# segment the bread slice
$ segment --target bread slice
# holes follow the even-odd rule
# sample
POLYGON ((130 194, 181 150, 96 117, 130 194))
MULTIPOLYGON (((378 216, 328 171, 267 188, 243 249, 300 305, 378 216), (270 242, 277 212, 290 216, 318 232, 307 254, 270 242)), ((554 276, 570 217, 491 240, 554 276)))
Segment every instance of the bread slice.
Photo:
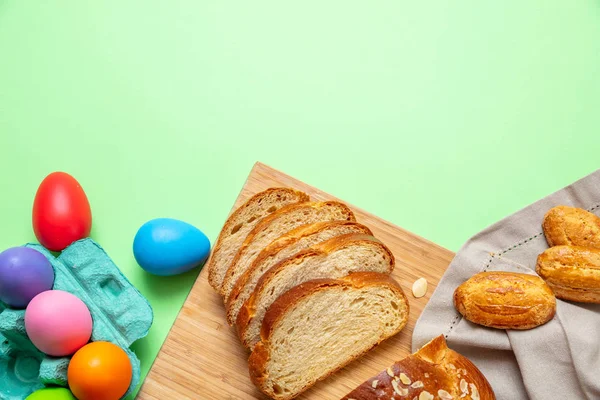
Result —
POLYGON ((325 202, 301 203, 284 207, 260 221, 247 236, 228 269, 222 284, 220 292, 226 300, 240 276, 247 270, 260 252, 273 241, 299 226, 319 222, 339 220, 355 221, 354 215, 346 205, 333 201, 325 202))
POLYGON ((333 373, 381 342, 399 332, 405 325, 408 319, 409 308, 407 300, 399 285, 386 274, 360 272, 355 273, 338 280, 329 279, 309 281, 294 288, 282 295, 269 309, 265 317, 261 331, 261 341, 256 345, 249 358, 250 377, 259 390, 277 400, 291 399, 318 381, 333 373))
POLYGON ((257 282, 263 273, 282 260, 310 247, 311 246, 337 236, 350 233, 358 233, 372 235, 371 231, 365 226, 355 222, 347 221, 331 221, 329 222, 321 222, 302 226, 291 231, 273 242, 260 252, 252 264, 237 281, 227 301, 227 317, 230 324, 235 322, 240 308, 253 292, 257 282))
POLYGON ((227 220, 224 225, 213 249, 210 257, 205 266, 209 272, 208 281, 214 289, 220 289, 226 271, 238 250, 249 232, 266 216, 287 205, 309 201, 309 196, 305 193, 288 188, 270 188, 253 196, 244 204, 235 210, 227 220))
POLYGON ((290 289, 302 283, 312 280, 326 278, 334 279, 342 277, 354 272, 375 272, 388 274, 392 272, 395 264, 393 255, 387 247, 374 237, 361 234, 348 234, 341 236, 335 237, 297 254, 275 265, 260 278, 254 291, 247 302, 241 308, 236 325, 239 336, 245 346, 251 349, 260 339, 260 330, 265 314, 270 306, 281 295, 290 289))
POLYGON ((448 348, 444 336, 440 335, 428 343, 415 353, 398 362, 362 384, 341 400, 374 400, 394 398, 398 399, 483 400, 495 400, 495 395, 487 379, 470 360, 458 353, 448 348))

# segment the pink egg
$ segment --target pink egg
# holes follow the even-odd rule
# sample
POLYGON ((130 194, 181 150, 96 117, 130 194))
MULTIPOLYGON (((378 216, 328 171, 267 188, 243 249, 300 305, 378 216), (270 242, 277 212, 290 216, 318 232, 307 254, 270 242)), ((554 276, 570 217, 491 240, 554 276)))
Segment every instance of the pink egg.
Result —
POLYGON ((50 290, 41 293, 34 297, 28 305, 25 314, 25 326, 27 334, 34 345, 41 351, 52 356, 63 356, 72 355, 89 341, 92 331, 92 318, 89 310, 83 301, 71 293, 59 290, 50 290))

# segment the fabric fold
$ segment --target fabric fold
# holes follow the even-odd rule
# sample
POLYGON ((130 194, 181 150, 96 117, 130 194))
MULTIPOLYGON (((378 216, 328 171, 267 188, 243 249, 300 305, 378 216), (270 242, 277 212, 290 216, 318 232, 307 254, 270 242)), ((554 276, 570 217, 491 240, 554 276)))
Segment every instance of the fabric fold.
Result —
POLYGON ((480 368, 490 382, 499 400, 539 400, 551 398, 580 399, 600 399, 600 335, 600 305, 581 304, 557 300, 557 313, 553 320, 542 326, 526 331, 493 329, 477 325, 463 319, 453 306, 453 291, 462 283, 476 273, 495 270, 534 273, 537 256, 548 247, 541 226, 544 215, 551 208, 558 205, 568 205, 583 208, 600 215, 600 170, 558 191, 487 228, 474 236, 459 250, 417 322, 413 335, 412 347, 414 352, 432 338, 444 333, 450 347, 468 357, 480 368))

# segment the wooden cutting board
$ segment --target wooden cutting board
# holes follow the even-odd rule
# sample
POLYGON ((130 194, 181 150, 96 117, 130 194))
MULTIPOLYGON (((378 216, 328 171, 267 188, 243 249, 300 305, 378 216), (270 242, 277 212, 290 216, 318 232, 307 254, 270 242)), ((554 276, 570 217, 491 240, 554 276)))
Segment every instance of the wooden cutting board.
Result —
MULTIPOLYGON (((138 395, 140 399, 174 400, 191 399, 267 399, 250 382, 247 365, 248 353, 239 342, 234 329, 227 325, 222 299, 210 286, 207 280, 208 270, 203 270, 195 283, 153 365, 138 395)), ((346 394, 356 386, 398 360, 411 353, 411 336, 416 321, 445 270, 454 256, 452 252, 357 208, 350 205, 358 221, 369 227, 377 237, 390 248, 396 259, 396 268, 392 275, 401 285, 410 302, 410 317, 407 326, 398 334, 298 397, 300 399, 338 399, 346 394), (429 281, 429 290, 424 298, 414 299, 411 291, 412 283, 421 276, 429 281)), ((256 163, 235 203, 234 209, 253 195, 270 187, 287 186, 306 192, 314 200, 334 200, 338 199, 263 164, 256 163)))

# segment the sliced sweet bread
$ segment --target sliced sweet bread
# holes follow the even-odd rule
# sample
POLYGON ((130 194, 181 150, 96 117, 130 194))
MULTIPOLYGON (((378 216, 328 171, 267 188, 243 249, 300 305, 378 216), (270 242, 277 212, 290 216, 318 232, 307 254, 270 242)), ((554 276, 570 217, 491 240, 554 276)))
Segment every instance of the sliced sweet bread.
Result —
POLYGON ((381 342, 399 332, 408 320, 409 308, 407 300, 399 285, 387 274, 358 272, 337 280, 326 279, 306 282, 281 295, 270 307, 265 317, 261 331, 261 341, 256 345, 249 358, 250 377, 259 390, 277 400, 291 399, 317 382, 343 367, 381 342))
POLYGON ((261 251, 252 264, 237 281, 227 300, 227 317, 230 324, 235 322, 240 308, 250 296, 262 274, 279 262, 318 243, 325 241, 333 237, 351 233, 359 233, 367 235, 372 235, 371 231, 365 226, 355 222, 347 221, 330 221, 304 225, 295 229, 274 241, 261 251))
POLYGON ((260 339, 260 331, 264 317, 268 309, 280 295, 298 285, 311 280, 326 278, 334 279, 342 277, 354 272, 375 272, 388 274, 392 272, 395 264, 393 255, 387 247, 374 237, 361 234, 348 234, 338 236, 316 245, 278 263, 262 275, 258 282, 254 291, 240 310, 236 323, 239 336, 244 345, 251 349, 260 339))
POLYGON ((309 201, 309 196, 302 192, 288 188, 270 188, 253 196, 245 203, 234 211, 226 221, 213 249, 210 257, 205 266, 208 271, 208 279, 211 286, 217 290, 220 289, 224 276, 234 257, 249 232, 266 216, 287 205, 305 202, 309 201))
POLYGON ((466 400, 495 400, 495 395, 488 381, 478 368, 468 359, 460 354, 448 348, 444 336, 440 335, 428 343, 415 353, 396 363, 362 384, 341 400, 415 399, 466 400))
POLYGON ((317 222, 340 220, 355 221, 354 215, 346 205, 333 201, 294 204, 284 207, 261 220, 247 236, 228 269, 222 284, 220 293, 227 299, 238 279, 250 266, 260 252, 273 241, 292 230, 300 226, 317 222))

